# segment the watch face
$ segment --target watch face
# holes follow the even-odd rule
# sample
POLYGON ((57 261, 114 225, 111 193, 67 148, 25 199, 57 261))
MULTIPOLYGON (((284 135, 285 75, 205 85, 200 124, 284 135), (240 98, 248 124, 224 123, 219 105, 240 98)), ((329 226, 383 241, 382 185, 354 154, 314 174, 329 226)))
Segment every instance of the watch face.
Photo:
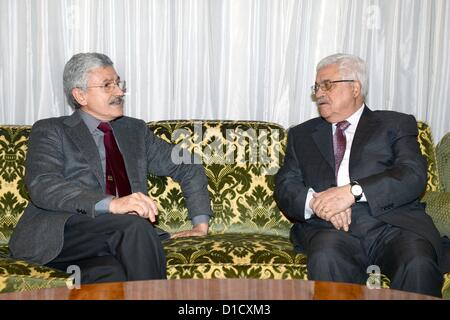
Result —
POLYGON ((354 196, 359 196, 363 193, 362 188, 360 185, 356 184, 351 187, 351 191, 354 196))

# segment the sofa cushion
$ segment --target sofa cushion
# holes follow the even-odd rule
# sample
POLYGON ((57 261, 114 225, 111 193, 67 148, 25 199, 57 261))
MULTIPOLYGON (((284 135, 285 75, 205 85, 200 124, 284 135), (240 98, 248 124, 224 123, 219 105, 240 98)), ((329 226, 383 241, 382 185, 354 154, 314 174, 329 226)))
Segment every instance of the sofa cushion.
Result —
POLYGON ((205 237, 173 239, 163 242, 167 258, 168 278, 243 278, 300 279, 306 279, 306 256, 295 252, 292 248, 292 244, 285 237, 256 234, 228 234, 212 235, 205 237))
MULTIPOLYGON (((193 238, 172 239, 164 242, 164 247, 167 259, 167 279, 195 278, 202 279, 222 278, 288 279, 299 279, 308 280, 306 255, 294 251, 289 240, 283 237, 258 234, 217 234, 212 236, 193 238)), ((388 288, 390 284, 389 278, 381 274, 381 288, 388 288)))
POLYGON ((441 291, 442 293, 442 298, 448 300, 450 300, 450 272, 444 275, 444 283, 441 291))
POLYGON ((36 264, 26 262, 21 260, 8 258, 9 252, 7 246, 3 245, 0 248, 0 292, 10 292, 32 290, 44 288, 67 286, 72 284, 72 280, 67 273, 36 264))
POLYGON ((426 203, 426 212, 432 219, 441 236, 446 236, 450 238, 450 192, 434 192, 426 192, 420 201, 426 203))
POLYGON ((440 186, 439 191, 426 192, 422 199, 422 201, 426 203, 426 212, 432 217, 433 221, 441 235, 442 236, 446 236, 450 238, 450 133, 447 133, 441 140, 436 147, 436 156, 438 165, 437 170, 439 176, 440 186))
POLYGON ((441 187, 443 191, 450 192, 450 133, 447 133, 441 140, 436 147, 436 152, 438 163, 438 170, 440 179, 441 187))

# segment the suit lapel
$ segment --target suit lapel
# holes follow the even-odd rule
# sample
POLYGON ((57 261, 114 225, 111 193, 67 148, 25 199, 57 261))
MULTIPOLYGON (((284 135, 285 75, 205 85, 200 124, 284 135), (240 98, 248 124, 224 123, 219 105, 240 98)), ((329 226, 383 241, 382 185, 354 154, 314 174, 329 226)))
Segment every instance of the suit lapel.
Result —
POLYGON ((357 126, 352 144, 350 155, 349 170, 360 161, 362 153, 364 146, 368 144, 372 135, 376 132, 377 126, 379 126, 379 122, 378 118, 376 118, 374 113, 366 105, 357 126))
POLYGON ((332 125, 324 121, 317 126, 315 131, 313 132, 312 137, 317 147, 322 155, 326 161, 334 171, 335 164, 333 150, 332 131, 332 125))
POLYGON ((104 190, 105 188, 105 179, 97 146, 96 145, 89 130, 82 120, 77 111, 68 118, 63 122, 67 125, 66 132, 69 137, 77 147, 82 155, 85 159, 91 168, 93 173, 98 180, 104 190))
MULTIPOLYGON (((366 105, 365 108, 358 124, 352 144, 350 156, 350 172, 354 165, 358 163, 361 157, 364 146, 371 138, 372 134, 376 132, 376 129, 379 124, 379 120, 371 110, 366 105)), ((332 125, 324 121, 318 125, 312 135, 312 137, 318 149, 326 161, 334 171, 335 169, 335 165, 333 148, 332 125)))

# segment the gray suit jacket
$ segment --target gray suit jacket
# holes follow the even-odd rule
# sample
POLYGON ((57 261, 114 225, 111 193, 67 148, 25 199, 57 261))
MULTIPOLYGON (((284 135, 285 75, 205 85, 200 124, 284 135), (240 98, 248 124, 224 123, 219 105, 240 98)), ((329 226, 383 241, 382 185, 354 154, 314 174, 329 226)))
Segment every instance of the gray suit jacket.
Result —
MULTIPOLYGON (((439 234, 430 217, 425 213, 424 205, 418 200, 425 189, 427 176, 427 162, 421 154, 416 138, 418 133, 417 122, 413 116, 391 111, 372 111, 366 106, 357 127, 350 154, 349 172, 351 181, 357 180, 363 188, 368 202, 368 206, 358 204, 354 206, 367 208, 372 216, 384 222, 416 233, 429 240, 436 250, 437 256, 441 258, 441 247, 439 234)), ((291 234, 294 243, 301 238, 303 226, 311 223, 304 218, 305 203, 308 189, 312 188, 318 193, 336 185, 332 135, 332 125, 321 118, 315 118, 289 130, 287 150, 284 162, 276 177, 275 196, 279 207, 294 223, 291 234)))
MULTIPOLYGON (((73 215, 82 214, 95 218, 95 204, 105 197, 105 179, 97 147, 88 129, 77 111, 70 116, 40 120, 34 124, 29 138, 25 180, 31 200, 15 229, 9 242, 10 254, 14 257, 42 264, 48 263, 58 255, 62 248, 65 222, 73 215)), ((122 117, 111 122, 116 139, 121 149, 132 191, 147 194, 147 175, 150 173, 161 176, 169 176, 180 183, 190 216, 203 215, 212 215, 207 187, 207 179, 202 165, 186 164, 175 165, 171 160, 172 145, 155 136, 148 128, 144 121, 127 117, 122 117)))

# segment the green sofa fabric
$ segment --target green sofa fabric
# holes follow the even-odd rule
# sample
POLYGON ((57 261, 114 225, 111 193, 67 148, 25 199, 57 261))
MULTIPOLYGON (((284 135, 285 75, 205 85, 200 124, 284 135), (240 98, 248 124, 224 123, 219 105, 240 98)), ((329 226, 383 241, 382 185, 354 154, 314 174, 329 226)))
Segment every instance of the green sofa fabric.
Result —
MULTIPOLYGON (((271 279, 307 279, 306 256, 295 252, 289 240, 289 231, 291 224, 278 209, 273 198, 274 176, 282 162, 287 135, 284 128, 274 123, 242 121, 190 121, 179 120, 152 122, 148 124, 151 130, 167 141, 178 144, 197 155, 196 161, 203 163, 208 179, 214 217, 210 224, 210 234, 204 237, 167 240, 163 243, 167 258, 167 279, 194 278, 248 278, 271 279)), ((71 283, 69 275, 56 270, 8 258, 8 241, 15 226, 28 202, 28 197, 24 183, 24 167, 30 126, 4 126, 0 127, 0 292, 28 290, 49 287, 64 286, 71 283)), ((156 200, 159 209, 158 226, 166 231, 173 232, 192 228, 179 184, 166 177, 150 176, 148 177, 149 195, 156 200)), ((425 197, 434 194, 445 197, 439 160, 432 139, 430 128, 426 124, 418 122, 421 152, 426 156, 429 165, 427 191, 424 198, 434 220, 440 213, 440 205, 425 197)), ((443 291, 444 296, 450 297, 450 275, 447 273, 443 291)), ((185 159, 182 149, 174 155, 176 159, 185 159)), ((389 279, 382 276, 382 287, 389 287, 389 279)))
POLYGON ((425 194, 422 200, 427 203, 427 208, 428 212, 432 217, 435 224, 441 235, 450 238, 450 133, 447 133, 441 140, 436 147, 436 155, 438 166, 439 182, 440 182, 438 191, 429 192, 425 194))

